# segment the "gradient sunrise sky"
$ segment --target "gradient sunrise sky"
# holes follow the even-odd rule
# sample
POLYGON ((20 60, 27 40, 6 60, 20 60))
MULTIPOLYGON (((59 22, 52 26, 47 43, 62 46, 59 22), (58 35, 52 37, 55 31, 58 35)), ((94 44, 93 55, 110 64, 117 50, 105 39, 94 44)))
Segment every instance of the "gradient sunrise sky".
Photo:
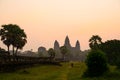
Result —
MULTIPOLYGON (((80 41, 81 47, 82 50, 89 49, 88 40, 89 40, 91 36, 96 34, 102 37, 103 41, 109 40, 112 39, 120 39, 120 0, 0 0, 0 26, 4 24, 10 24, 10 23, 19 25, 20 27, 24 29, 28 37, 28 42, 24 48, 23 50, 28 50, 32 49, 37 52, 38 47, 43 46, 47 48, 53 47, 55 39, 59 41, 60 45, 63 45, 66 35, 68 35, 70 39, 72 46, 75 46, 76 39, 80 41)), ((1 41, 0 42, 0 47, 5 48, 6 48, 1 41)))

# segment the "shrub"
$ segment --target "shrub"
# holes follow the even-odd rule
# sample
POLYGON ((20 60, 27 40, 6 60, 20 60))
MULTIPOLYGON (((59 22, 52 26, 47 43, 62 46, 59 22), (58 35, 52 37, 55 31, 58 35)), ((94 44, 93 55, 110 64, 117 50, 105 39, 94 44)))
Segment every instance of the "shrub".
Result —
POLYGON ((108 70, 107 62, 106 59, 105 54, 101 51, 97 50, 93 50, 91 51, 90 51, 88 55, 86 60, 87 70, 85 73, 86 76, 92 77, 96 76, 100 76, 105 72, 108 70))

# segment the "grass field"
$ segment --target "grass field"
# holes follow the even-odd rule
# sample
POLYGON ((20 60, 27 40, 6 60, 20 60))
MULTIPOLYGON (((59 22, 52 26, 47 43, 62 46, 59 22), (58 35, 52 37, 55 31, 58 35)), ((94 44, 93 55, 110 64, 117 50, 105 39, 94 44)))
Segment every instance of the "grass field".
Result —
POLYGON ((110 68, 110 72, 107 73, 100 77, 88 78, 84 78, 82 77, 83 73, 86 69, 86 67, 84 63, 76 62, 74 62, 74 65, 73 69, 70 65, 70 63, 63 63, 62 66, 48 65, 41 65, 26 69, 25 68, 25 72, 24 70, 19 70, 15 72, 9 73, 0 73, 0 80, 120 80, 120 70, 117 70, 115 66, 111 66, 110 68))

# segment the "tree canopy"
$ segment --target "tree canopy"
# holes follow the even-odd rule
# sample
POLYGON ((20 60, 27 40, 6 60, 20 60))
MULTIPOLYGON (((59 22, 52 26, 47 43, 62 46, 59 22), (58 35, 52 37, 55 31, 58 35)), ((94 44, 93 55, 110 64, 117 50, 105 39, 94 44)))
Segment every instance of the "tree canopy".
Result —
POLYGON ((14 24, 10 24, 6 25, 7 24, 3 25, 2 24, 0 31, 1 41, 3 41, 3 43, 7 46, 8 50, 9 53, 9 48, 11 44, 13 47, 13 55, 16 54, 18 49, 22 49, 27 42, 27 39, 26 41, 27 37, 23 29, 21 29, 18 25, 14 24), (16 47, 16 53, 14 50, 16 47))
POLYGON ((68 50, 66 46, 61 46, 63 47, 60 47, 61 54, 63 55, 63 61, 65 58, 65 54, 68 53, 68 50))
POLYGON ((107 62, 106 58, 105 53, 99 50, 91 50, 88 55, 86 60, 86 64, 87 66, 88 67, 86 72, 85 73, 86 76, 94 77, 95 76, 100 76, 101 75, 108 70, 107 62))
POLYGON ((48 54, 49 54, 51 58, 54 58, 56 53, 55 52, 53 48, 51 48, 48 50, 48 54))
POLYGON ((90 43, 89 44, 90 48, 92 49, 96 49, 100 46, 98 45, 102 43, 102 38, 98 35, 93 35, 89 40, 90 43))
POLYGON ((120 64, 120 44, 120 40, 113 39, 115 40, 109 40, 99 45, 100 46, 99 50, 100 49, 104 52, 105 52, 108 59, 108 61, 109 63, 115 65, 113 64, 120 64), (118 63, 118 62, 119 62, 119 63, 118 63))

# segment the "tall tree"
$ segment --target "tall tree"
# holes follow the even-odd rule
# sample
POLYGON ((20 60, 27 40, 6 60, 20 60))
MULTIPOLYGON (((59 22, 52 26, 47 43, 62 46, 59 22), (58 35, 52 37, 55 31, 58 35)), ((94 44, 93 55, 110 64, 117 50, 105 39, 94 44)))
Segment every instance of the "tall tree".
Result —
POLYGON ((101 37, 97 35, 93 35, 89 40, 90 43, 89 44, 90 48, 93 49, 98 49, 100 43, 101 45, 102 41, 102 38, 101 37))
POLYGON ((20 38, 19 40, 18 38, 18 40, 14 46, 16 47, 15 55, 16 53, 17 55, 18 49, 23 49, 23 48, 27 42, 27 40, 25 39, 20 38))
POLYGON ((27 38, 26 34, 25 34, 24 30, 23 30, 19 28, 18 29, 17 31, 16 29, 16 35, 14 35, 18 37, 15 37, 12 45, 17 48, 16 49, 15 56, 17 53, 18 49, 22 49, 25 45, 27 42, 26 38, 27 38))
POLYGON ((9 52, 9 48, 11 44, 13 47, 13 55, 15 55, 15 50, 14 52, 15 48, 17 49, 21 48, 25 45, 27 40, 26 39, 27 37, 23 29, 21 29, 18 25, 14 24, 10 24, 6 25, 2 25, 2 27, 0 31, 0 33, 1 39, 6 46, 7 44, 8 50, 9 52), (23 46, 23 41, 25 41, 24 44, 23 46))
POLYGON ((60 46, 60 50, 63 56, 63 60, 65 60, 65 54, 68 53, 68 50, 66 46, 62 46, 61 48, 60 46))
POLYGON ((1 41, 3 41, 3 43, 7 46, 8 50, 9 53, 9 48, 11 44, 12 40, 11 38, 12 36, 13 35, 9 32, 10 28, 11 27, 8 27, 12 25, 3 25, 1 26, 2 28, 0 30, 1 41))

